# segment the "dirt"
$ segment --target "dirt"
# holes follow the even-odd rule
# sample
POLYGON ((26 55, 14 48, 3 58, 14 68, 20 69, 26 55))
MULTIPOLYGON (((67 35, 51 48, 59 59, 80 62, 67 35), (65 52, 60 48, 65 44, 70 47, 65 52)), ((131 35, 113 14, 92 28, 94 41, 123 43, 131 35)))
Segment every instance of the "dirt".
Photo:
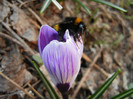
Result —
MULTIPOLYGON (((83 4, 87 6, 92 12, 91 16, 81 7, 77 3, 72 0, 66 0, 59 3, 63 6, 63 10, 59 11, 52 2, 45 11, 40 16, 40 10, 43 4, 43 0, 28 0, 30 1, 24 0, 23 1, 17 0, 2 0, 0 3, 0 33, 6 34, 13 38, 17 40, 21 43, 20 45, 15 42, 11 39, 4 37, 0 34, 0 72, 4 73, 7 76, 22 87, 27 90, 38 99, 40 97, 33 92, 29 87, 28 84, 30 84, 46 99, 50 98, 47 91, 43 85, 32 64, 30 60, 33 60, 32 55, 38 54, 38 50, 37 41, 40 27, 44 24, 47 24, 51 26, 57 23, 62 21, 66 17, 80 17, 86 25, 87 30, 87 34, 84 41, 84 52, 89 58, 93 60, 97 54, 101 46, 104 48, 101 54, 96 63, 99 67, 108 73, 108 77, 99 70, 97 68, 93 67, 86 80, 82 85, 77 95, 76 94, 76 99, 85 99, 96 91, 106 80, 108 78, 117 70, 120 68, 122 71, 118 77, 114 81, 107 91, 103 94, 102 99, 108 99, 117 94, 123 91, 128 89, 129 85, 133 83, 133 20, 133 9, 133 5, 128 3, 131 0, 122 0, 124 1, 121 6, 129 11, 125 13, 110 7, 90 1, 84 0, 80 0, 83 4), (32 54, 27 52, 28 49, 25 49, 25 45, 19 39, 12 35, 12 31, 21 38, 22 38, 25 43, 30 47, 33 52, 32 54), (9 28, 5 27, 8 26, 9 28)), ((29 97, 19 89, 7 80, 0 75, 0 99, 14 99, 18 98, 29 99, 29 97)), ((80 82, 84 74, 89 68, 91 61, 89 64, 86 60, 82 59, 81 69, 79 74, 73 86, 70 91, 70 97, 72 97, 76 88, 80 82)), ((120 5, 120 0, 115 1, 113 0, 107 0, 117 5, 120 5)), ((46 75, 48 73, 44 72, 46 75)))

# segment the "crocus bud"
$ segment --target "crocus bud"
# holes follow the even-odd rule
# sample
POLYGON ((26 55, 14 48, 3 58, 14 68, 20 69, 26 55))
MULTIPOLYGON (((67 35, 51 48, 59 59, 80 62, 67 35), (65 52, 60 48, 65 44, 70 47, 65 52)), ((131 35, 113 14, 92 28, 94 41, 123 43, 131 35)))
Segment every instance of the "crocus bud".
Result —
POLYGON ((83 43, 82 38, 78 38, 81 40, 74 41, 73 37, 69 35, 69 30, 66 30, 65 34, 64 32, 64 41, 60 41, 59 39, 59 35, 58 34, 54 29, 47 25, 43 25, 40 30, 40 32, 38 40, 38 44, 40 55, 46 68, 50 75, 53 82, 56 86, 61 92, 65 92, 69 90, 72 85, 72 84, 77 76, 78 73, 80 68, 80 62, 83 50, 83 43))

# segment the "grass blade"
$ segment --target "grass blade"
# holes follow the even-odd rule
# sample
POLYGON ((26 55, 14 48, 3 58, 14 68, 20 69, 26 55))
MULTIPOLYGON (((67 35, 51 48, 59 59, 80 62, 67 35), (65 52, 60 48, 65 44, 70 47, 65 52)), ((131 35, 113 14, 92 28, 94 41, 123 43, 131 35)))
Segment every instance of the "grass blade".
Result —
POLYGON ((91 0, 102 4, 104 4, 114 8, 124 12, 126 12, 128 11, 116 5, 106 1, 102 0, 91 0))
POLYGON ((75 2, 76 2, 81 6, 90 14, 91 14, 91 11, 82 3, 78 0, 75 0, 75 2))
POLYGON ((35 54, 35 55, 32 56, 33 60, 34 60, 40 65, 44 64, 43 63, 43 62, 40 56, 35 54))
POLYGON ((54 89, 50 83, 44 75, 40 70, 36 63, 33 61, 32 62, 35 68, 43 82, 43 83, 45 86, 51 98, 52 99, 59 99, 59 97, 54 89))
POLYGON ((51 0, 45 0, 43 5, 40 11, 40 14, 42 14, 49 5, 51 2, 51 0))
POLYGON ((117 76, 121 71, 120 69, 118 70, 116 71, 118 72, 114 72, 116 73, 112 75, 100 88, 90 97, 87 99, 98 99, 106 90, 117 76))
POLYGON ((133 95, 133 88, 131 89, 130 89, 119 94, 111 98, 112 99, 122 99, 126 98, 126 97, 131 95, 132 93, 133 95))
POLYGON ((59 10, 61 10, 63 8, 56 0, 52 0, 52 1, 59 10))

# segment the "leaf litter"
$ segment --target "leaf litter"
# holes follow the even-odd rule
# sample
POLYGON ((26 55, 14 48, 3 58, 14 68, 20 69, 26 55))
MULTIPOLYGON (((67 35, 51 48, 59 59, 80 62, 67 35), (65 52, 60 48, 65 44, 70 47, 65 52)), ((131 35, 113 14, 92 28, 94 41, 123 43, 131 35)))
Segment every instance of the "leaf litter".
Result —
MULTIPOLYGON (((15 33, 21 37, 24 41, 36 54, 38 53, 37 42, 38 35, 39 31, 39 27, 40 27, 42 23, 47 23, 48 25, 52 25, 57 23, 61 21, 66 17, 75 16, 81 17, 87 26, 87 30, 88 34, 86 35, 85 42, 84 54, 88 57, 87 58, 83 57, 85 61, 81 60, 81 69, 78 77, 69 93, 70 93, 70 97, 76 97, 76 99, 83 99, 87 97, 96 91, 104 82, 107 78, 119 68, 122 69, 122 72, 112 84, 102 97, 102 99, 107 99, 127 89, 128 89, 129 84, 133 82, 133 73, 132 75, 133 67, 133 39, 132 21, 123 17, 125 14, 104 5, 98 4, 94 2, 79 0, 82 2, 90 9, 91 9, 92 15, 88 15, 88 14, 84 9, 80 8, 76 11, 77 3, 71 0, 68 0, 61 2, 64 10, 60 11, 52 4, 48 7, 42 15, 39 14, 42 5, 42 1, 36 0, 30 0, 29 2, 17 0, 12 1, 6 0, 0 1, 0 22, 6 23, 15 33), (100 56, 95 63, 84 82, 82 80, 84 73, 89 69, 93 59, 95 58, 101 46, 103 47, 103 49, 100 56), (80 82, 82 82, 81 86, 75 94, 75 91, 78 87, 80 82), (91 59, 88 61, 88 58, 91 59)), ((30 87, 30 85, 41 95, 45 98, 48 99, 50 98, 45 88, 39 78, 31 63, 33 53, 31 54, 27 53, 24 47, 21 46, 15 42, 4 37, 4 39, 0 34, 0 71, 29 92, 37 98, 41 97, 35 93, 30 87)), ((14 97, 20 97, 26 99, 30 98, 25 94, 17 87, 1 76, 0 77, 0 98, 5 99, 10 98, 14 99, 14 97)), ((11 35, 10 31, 1 24, 0 25, 0 32, 8 35, 12 37, 22 44, 23 43, 11 35)), ((132 15, 133 11, 131 10, 132 6, 127 6, 125 3, 124 7, 130 11, 125 15, 132 15)), ((44 74, 48 75, 44 70, 44 74)), ((115 3, 119 3, 117 0, 115 3)), ((112 2, 114 0, 109 0, 112 2)))

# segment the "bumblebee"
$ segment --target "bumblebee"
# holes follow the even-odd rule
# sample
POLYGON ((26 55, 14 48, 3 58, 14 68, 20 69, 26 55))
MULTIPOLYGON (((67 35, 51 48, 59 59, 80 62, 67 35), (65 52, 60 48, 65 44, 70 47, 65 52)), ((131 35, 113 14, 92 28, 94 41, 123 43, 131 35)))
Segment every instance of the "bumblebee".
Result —
POLYGON ((79 37, 83 35, 83 33, 84 35, 86 31, 86 27, 81 18, 77 17, 66 17, 63 21, 55 25, 53 25, 53 27, 58 33, 61 38, 59 39, 63 40, 64 32, 65 34, 66 29, 68 29, 71 36, 73 36, 75 41, 78 39, 79 41, 79 37))

